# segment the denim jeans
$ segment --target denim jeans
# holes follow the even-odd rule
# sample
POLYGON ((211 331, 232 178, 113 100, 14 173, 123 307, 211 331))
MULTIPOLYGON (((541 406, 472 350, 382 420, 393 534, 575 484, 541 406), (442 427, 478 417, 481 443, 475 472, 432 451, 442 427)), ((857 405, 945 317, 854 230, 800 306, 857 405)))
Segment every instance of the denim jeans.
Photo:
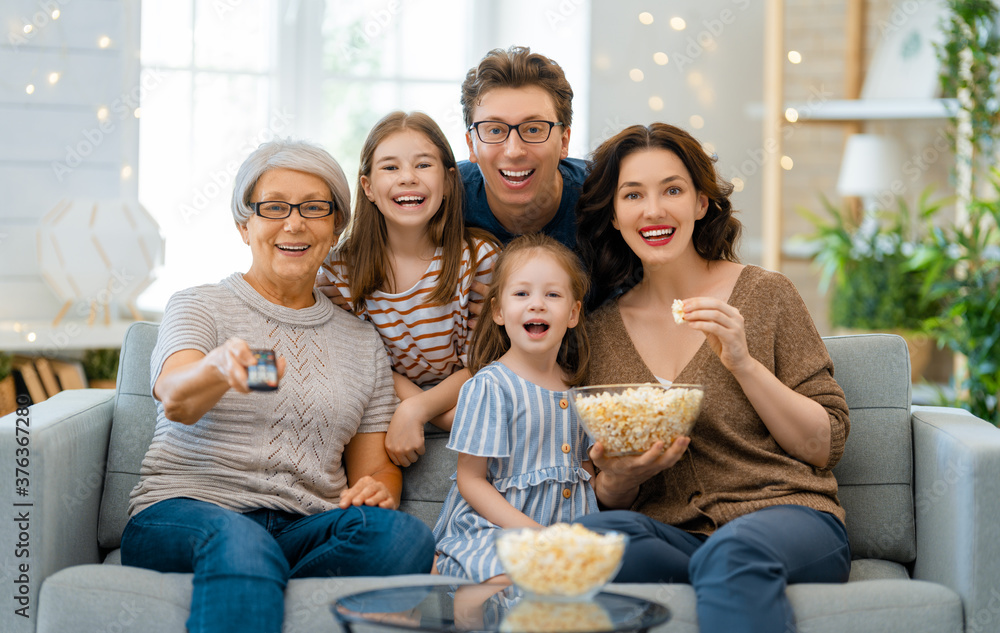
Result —
POLYGON ((365 506, 331 510, 308 517, 264 508, 241 514, 207 502, 178 497, 156 503, 129 519, 121 542, 122 564, 171 573, 193 573, 193 592, 187 628, 190 632, 213 631, 280 633, 284 616, 284 590, 289 578, 408 574, 430 572, 435 544, 431 532, 422 521, 401 512, 365 506))
POLYGON ((578 522, 589 527, 612 529, 629 534, 629 541, 616 582, 674 582, 691 584, 696 592, 698 621, 701 632, 796 632, 793 612, 785 592, 788 583, 846 583, 850 569, 850 550, 844 525, 833 515, 799 505, 782 505, 762 509, 728 522, 709 537, 692 534, 631 511, 600 512, 582 517, 578 522))

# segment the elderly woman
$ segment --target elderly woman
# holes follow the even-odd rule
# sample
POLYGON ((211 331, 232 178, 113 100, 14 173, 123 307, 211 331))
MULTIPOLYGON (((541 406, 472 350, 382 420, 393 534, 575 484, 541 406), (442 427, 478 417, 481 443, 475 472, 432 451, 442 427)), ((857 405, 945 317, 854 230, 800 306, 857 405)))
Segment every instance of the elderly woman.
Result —
POLYGON ((313 288, 317 270, 349 220, 349 190, 341 167, 323 150, 301 142, 277 141, 262 145, 247 158, 237 175, 231 207, 238 231, 253 254, 249 271, 177 293, 168 302, 151 362, 151 383, 158 416, 155 435, 142 464, 141 480, 131 494, 130 517, 122 538, 122 563, 159 571, 194 573, 189 631, 281 631, 285 589, 289 578, 417 573, 430 571, 434 544, 430 530, 420 521, 398 511, 402 475, 385 454, 384 436, 397 402, 388 358, 373 326, 338 308, 313 288), (280 383, 276 391, 250 391, 247 368, 257 363, 252 349, 274 349, 280 383))

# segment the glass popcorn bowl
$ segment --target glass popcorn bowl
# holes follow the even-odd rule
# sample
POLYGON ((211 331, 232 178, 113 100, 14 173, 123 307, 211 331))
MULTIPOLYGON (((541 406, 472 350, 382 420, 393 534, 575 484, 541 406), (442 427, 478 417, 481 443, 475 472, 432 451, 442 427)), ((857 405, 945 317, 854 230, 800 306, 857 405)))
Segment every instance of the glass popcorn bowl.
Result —
POLYGON ((527 528, 503 530, 495 538, 496 552, 504 571, 514 585, 529 598, 544 601, 585 601, 596 595, 618 573, 628 538, 626 534, 613 531, 595 531, 578 524, 558 523, 545 528, 527 528))
POLYGON ((677 437, 689 435, 701 410, 704 393, 702 385, 676 383, 668 386, 656 383, 639 383, 580 387, 570 388, 570 401, 588 435, 596 441, 601 441, 607 456, 642 454, 660 439, 668 447, 677 437))

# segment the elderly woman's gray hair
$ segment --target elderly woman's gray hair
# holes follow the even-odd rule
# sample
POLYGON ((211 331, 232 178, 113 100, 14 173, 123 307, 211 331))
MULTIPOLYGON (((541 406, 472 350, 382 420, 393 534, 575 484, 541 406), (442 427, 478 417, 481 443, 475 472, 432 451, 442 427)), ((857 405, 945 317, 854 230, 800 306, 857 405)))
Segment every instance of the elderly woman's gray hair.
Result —
POLYGON ((340 165, 328 152, 316 145, 303 141, 285 139, 263 143, 246 158, 236 174, 231 206, 235 223, 245 225, 254 212, 250 205, 250 197, 259 178, 267 171, 278 168, 290 169, 314 175, 324 180, 330 190, 335 209, 334 235, 340 235, 346 227, 350 219, 349 188, 347 180, 340 165))

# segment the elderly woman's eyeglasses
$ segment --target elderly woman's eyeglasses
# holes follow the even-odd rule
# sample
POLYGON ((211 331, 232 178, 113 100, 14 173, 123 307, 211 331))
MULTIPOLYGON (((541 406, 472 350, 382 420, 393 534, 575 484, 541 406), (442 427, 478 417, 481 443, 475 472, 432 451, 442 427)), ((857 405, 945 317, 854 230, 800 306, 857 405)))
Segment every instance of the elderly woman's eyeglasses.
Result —
POLYGON ((269 219, 284 219, 290 217, 293 209, 298 209, 300 216, 305 219, 313 219, 322 218, 333 214, 336 205, 331 201, 312 200, 296 204, 292 204, 281 201, 267 201, 251 203, 256 215, 269 219))
POLYGON ((499 121, 486 120, 473 123, 469 129, 474 129, 478 137, 483 143, 492 144, 498 144, 506 141, 512 129, 516 131, 521 140, 526 143, 542 143, 548 140, 553 127, 562 125, 564 123, 539 120, 526 121, 516 125, 512 125, 499 121))

